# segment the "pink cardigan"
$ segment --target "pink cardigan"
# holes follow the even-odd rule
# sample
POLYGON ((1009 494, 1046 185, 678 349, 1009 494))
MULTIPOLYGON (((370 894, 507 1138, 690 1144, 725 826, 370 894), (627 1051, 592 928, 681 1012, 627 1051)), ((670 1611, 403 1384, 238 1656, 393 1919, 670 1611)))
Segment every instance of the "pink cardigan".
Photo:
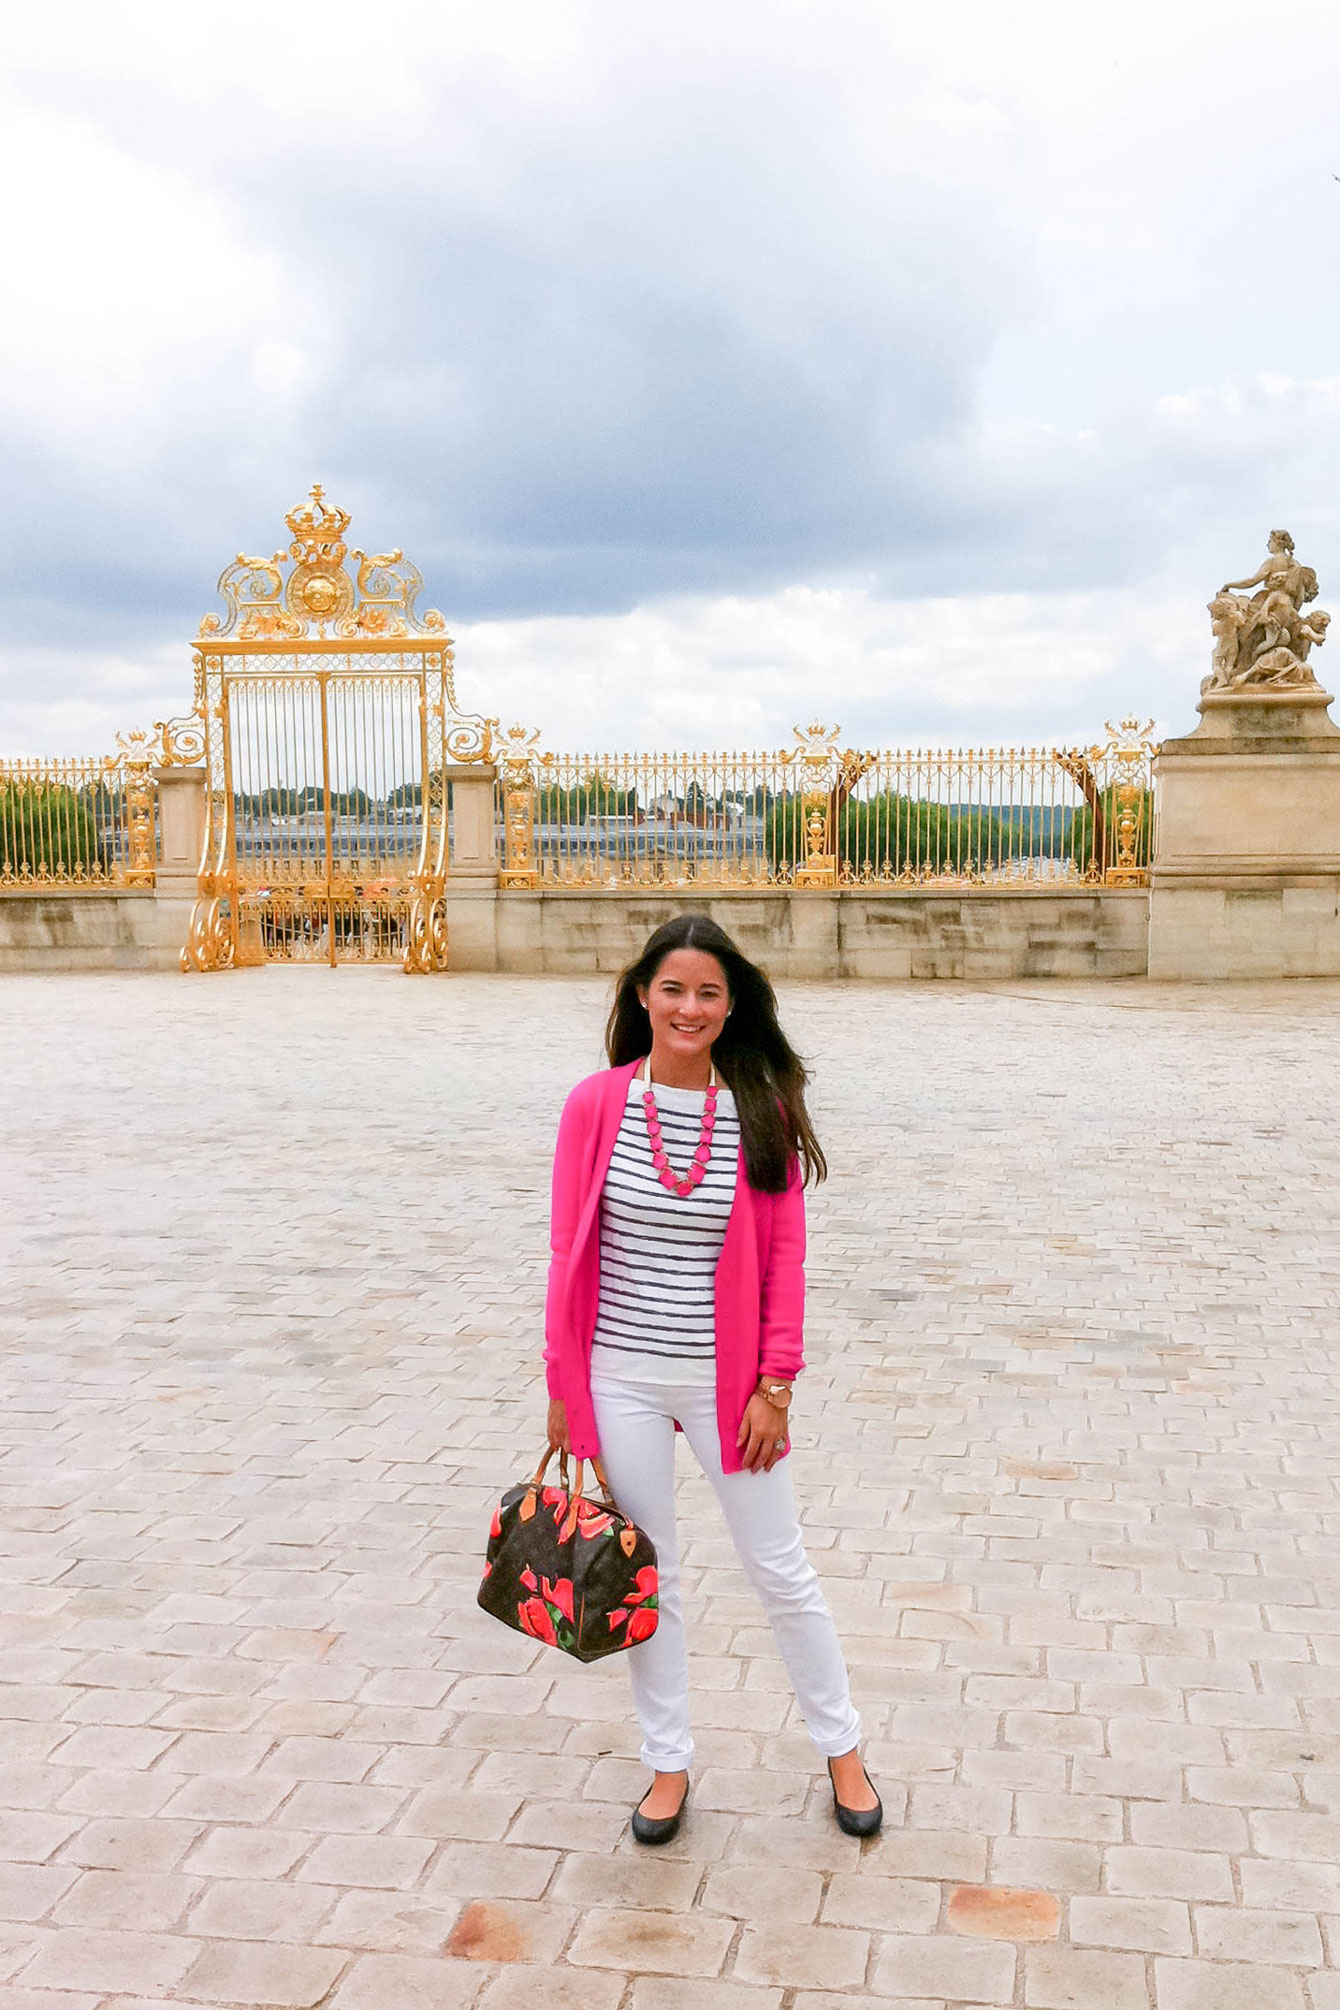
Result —
MULTIPOLYGON (((789 1380, 802 1370, 805 1228, 803 1186, 798 1163, 783 1194, 764 1193, 749 1186, 742 1149, 735 1196, 715 1277, 718 1430, 724 1471, 742 1470, 736 1437, 743 1414, 761 1374, 789 1380)), ((560 1122, 553 1170, 551 1259, 546 1306, 545 1358, 548 1395, 565 1403, 574 1456, 589 1459, 600 1451, 590 1391, 590 1355, 599 1299, 599 1201, 627 1100, 628 1083, 639 1063, 633 1062, 586 1078, 569 1094, 560 1122)))

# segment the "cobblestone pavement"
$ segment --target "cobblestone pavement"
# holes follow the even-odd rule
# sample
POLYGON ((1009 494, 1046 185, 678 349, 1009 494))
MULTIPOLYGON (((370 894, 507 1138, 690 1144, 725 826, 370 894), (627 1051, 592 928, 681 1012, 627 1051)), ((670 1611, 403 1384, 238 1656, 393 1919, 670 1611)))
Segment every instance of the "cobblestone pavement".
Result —
POLYGON ((150 2003, 388 2010, 919 2010, 971 2004, 1088 2010, 1340 2010, 1339 987, 788 986, 787 1016, 817 1068, 816 1111, 834 1174, 812 1207, 810 1357, 798 1402, 796 1466, 811 1543, 848 1649, 889 1822, 871 1845, 841 1837, 775 1653, 697 1476, 682 1477, 700 1771, 679 1843, 639 1854, 625 1830, 642 1779, 622 1666, 583 1670, 485 1620, 473 1602, 489 1503, 538 1450, 547 1153, 562 1092, 596 1062, 606 987, 596 980, 405 979, 395 972, 266 971, 219 978, 7 978, 0 987, 4 1077, 0 1436, 0 2010, 141 2010, 150 2003))

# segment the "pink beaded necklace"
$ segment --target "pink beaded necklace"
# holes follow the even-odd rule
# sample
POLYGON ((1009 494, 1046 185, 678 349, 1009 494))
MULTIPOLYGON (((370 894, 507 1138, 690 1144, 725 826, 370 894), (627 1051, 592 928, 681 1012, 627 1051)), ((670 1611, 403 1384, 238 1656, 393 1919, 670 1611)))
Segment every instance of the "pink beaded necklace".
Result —
POLYGON ((711 1144, 715 1120, 718 1086, 714 1065, 710 1070, 699 1142, 687 1173, 681 1178, 673 1171, 664 1145, 659 1116, 651 1083, 650 1055, 642 1072, 643 1090, 642 1100, 653 1164, 656 1168, 660 1182, 667 1190, 682 1198, 691 1194, 704 1178, 711 1156, 711 1144))

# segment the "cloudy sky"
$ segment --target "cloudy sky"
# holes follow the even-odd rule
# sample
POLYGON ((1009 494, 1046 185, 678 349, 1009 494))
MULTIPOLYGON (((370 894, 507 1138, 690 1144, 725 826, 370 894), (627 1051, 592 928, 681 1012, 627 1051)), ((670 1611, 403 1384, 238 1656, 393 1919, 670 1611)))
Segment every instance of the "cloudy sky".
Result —
POLYGON ((732 0, 653 8, 616 0, 380 0, 379 6, 52 1, 7 14, 1 119, 10 310, 0 330, 0 406, 8 522, 0 619, 0 750, 85 752, 188 701, 190 640, 232 555, 279 548, 285 511, 319 478, 367 548, 405 547, 455 633, 462 705, 538 725, 554 747, 783 745, 794 722, 826 714, 855 742, 1089 739, 1119 710, 1186 727, 1208 655, 1207 595, 1257 565, 1269 527, 1284 523, 1340 608, 1340 124, 1340 14, 1333 6, 1002 0, 732 0))

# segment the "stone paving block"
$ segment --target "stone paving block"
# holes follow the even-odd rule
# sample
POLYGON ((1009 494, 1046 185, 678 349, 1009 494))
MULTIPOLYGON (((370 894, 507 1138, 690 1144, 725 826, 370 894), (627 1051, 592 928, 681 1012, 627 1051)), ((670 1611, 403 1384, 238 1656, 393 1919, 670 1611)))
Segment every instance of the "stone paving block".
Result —
POLYGON ((1029 2010, 1149 2010, 1145 1962, 1135 1954, 1089 1951, 1062 1946, 1029 1948, 1025 1960, 1024 2001, 1029 2010))
POLYGON ((210 1878, 277 1879, 285 1877, 318 1839, 307 1834, 236 1826, 220 1826, 204 1832, 182 1867, 197 1877, 210 1878))
POLYGON ((0 1861, 44 1863, 83 1826, 78 1820, 58 1814, 27 1810, 17 1810, 10 1812, 0 1812, 0 1861))
POLYGON ((1280 1968, 1218 1962, 1159 1959, 1155 1963, 1156 2010, 1304 2010, 1305 2003, 1302 1980, 1280 1968))
POLYGON ((1011 1946, 937 1936, 889 1936, 881 1942, 876 1956, 873 1980, 874 1992, 896 1998, 908 1996, 943 1998, 957 2005, 1007 2005, 1014 2001, 1016 1954, 1011 1946))
MULTIPOLYGON (((487 1984, 479 2001, 479 2010, 617 2010, 625 1988, 623 1978, 588 1969, 579 1971, 518 1965, 502 1971, 487 1984)), ((666 1998, 660 1998, 660 2010, 667 2010, 666 1998)))
MULTIPOLYGON (((662 1852, 641 1851, 636 1855, 597 1856, 575 1855, 563 1860, 551 1892, 556 1901, 580 1908, 600 1904, 674 1911, 688 1910, 703 1876, 700 1863, 667 1859, 662 1852)), ((766 1877, 767 1872, 737 1871, 729 1874, 751 1886, 756 1875, 766 1877)), ((541 1853, 524 1852, 541 1857, 546 1873, 556 1859, 541 1853)), ((730 1911, 730 1906, 707 1906, 708 1910, 730 1911)))
POLYGON ((862 1851, 850 1849, 835 1861, 838 1867, 845 1867, 858 1857, 857 1870, 880 1876, 904 1876, 915 1879, 939 1879, 957 1882, 984 1882, 987 1873, 988 1840, 965 1834, 938 1834, 927 1831, 902 1831, 885 1828, 875 1844, 862 1851))
POLYGON ((495 1793, 473 1790, 466 1795, 454 1788, 429 1788, 412 1798, 389 1788, 370 1790, 386 1797, 376 1805, 384 1809, 383 1818, 370 1825, 381 1828, 399 1805, 398 1830, 408 1836, 429 1836, 443 1840, 490 1842, 502 1838, 524 1804, 518 1792, 495 1793))
POLYGON ((575 1966, 604 1968, 676 1976, 717 1976, 735 1931, 733 1922, 697 1916, 675 1917, 623 1908, 594 1908, 586 1914, 566 1957, 575 1966))
POLYGON ((361 1954, 331 2000, 334 2010, 470 2010, 485 1982, 481 1972, 466 1962, 434 1962, 409 1954, 361 1954))
POLYGON ((254 1941, 308 1941, 335 1904, 336 1894, 327 1889, 307 1890, 288 1881, 227 1878, 210 1887, 190 1916, 190 1931, 202 1937, 254 1941))
POLYGON ((1195 1851, 1119 1845, 1105 1852, 1105 1874, 1109 1891, 1114 1895, 1141 1898, 1169 1897, 1185 1900, 1232 1900, 1234 1893, 1232 1862, 1227 1856, 1195 1851))
POLYGON ((174 1778, 155 1772, 126 1773, 99 1771, 76 1776, 60 1797, 59 1812, 103 1816, 149 1817, 160 1811, 174 1796, 177 1784, 174 1778))
MULTIPOLYGON (((104 1999, 97 1995, 32 1988, 13 1984, 0 1986, 0 2010, 98 2010, 104 1999)), ((120 1999, 117 2010, 137 2010, 137 2006, 126 1999, 120 1999)), ((161 1998, 153 2005, 153 2010, 161 2010, 161 1998)))
POLYGON ((86 1870, 58 1902, 51 1917, 60 1926, 78 1925, 155 1932, 173 1930, 202 1889, 199 1879, 187 1876, 106 1870, 86 1870))
POLYGON ((408 1800, 404 1791, 394 1788, 321 1782, 300 1784, 281 1805, 272 1819, 282 1828, 299 1829, 318 1835, 332 1832, 347 1835, 372 1834, 389 1826, 408 1800))
MULTIPOLYGON (((1245 1858, 1238 1863, 1243 1903, 1248 1907, 1271 1908, 1305 1908, 1315 1912, 1340 1916, 1340 1864, 1302 1863, 1288 1860, 1245 1858)), ((1202 1894, 1207 1898, 1232 1899, 1231 1891, 1202 1894)))
POLYGON ((358 1783, 367 1777, 384 1753, 384 1747, 339 1737, 291 1736, 284 1739, 269 1752, 261 1768, 264 1775, 303 1781, 314 1780, 358 1783))
POLYGON ((1340 1861, 1340 1815, 1263 1811, 1251 1816, 1251 1836, 1255 1849, 1263 1855, 1333 1863, 1340 1861))
MULTIPOLYGON (((1130 1809, 1131 1838, 1134 1843, 1152 1847, 1216 1853, 1236 1853, 1247 1850, 1250 1844, 1246 1817, 1237 1810, 1200 1804, 1136 1803, 1130 1809)), ((1304 1817, 1290 1816, 1281 1819, 1300 1820, 1304 1817)), ((1265 1847, 1258 1839, 1258 1849, 1265 1847)))
POLYGON ((1123 1832, 1122 1804, 1115 1800, 1070 1794, 1021 1794, 1016 1797, 1017 1830, 1021 1835, 1055 1839, 1071 1839, 1101 1843, 1120 1842, 1123 1832))
POLYGON ((630 2010, 781 2010, 784 1995, 780 1989, 754 1986, 735 1981, 678 1980, 658 1975, 638 1977, 633 1984, 630 2010))
POLYGON ((1070 1939, 1076 1944, 1168 1954, 1189 1954, 1192 1950, 1189 1907, 1172 1899, 1086 1896, 1073 1898, 1069 1909, 1070 1939))
POLYGON ((176 1738, 160 1762, 165 1772, 213 1776, 233 1774, 247 1775, 255 1771, 274 1744, 266 1733, 234 1733, 201 1731, 183 1733, 176 1738))
POLYGON ((773 1921, 764 1926, 746 1925, 734 1958, 734 1974, 743 1981, 784 1987, 853 1988, 864 1982, 870 1949, 870 1937, 867 1933, 833 1926, 786 1925, 773 1921))
POLYGON ((574 1915, 566 1909, 543 1901, 505 1901, 473 1900, 464 1907, 447 1938, 447 1953, 455 1958, 476 1962, 530 1962, 554 1959, 572 1930, 574 1915))
POLYGON ((329 1917, 313 1933, 315 1943, 377 1952, 422 1955, 445 1953, 447 1940, 461 1912, 455 1903, 435 1904, 417 1895, 354 1889, 341 1895, 329 1917))
POLYGON ((266 2006, 266 2010, 308 2010, 323 2000, 348 1959, 342 1951, 233 1940, 208 1945, 179 1987, 179 2000, 229 2006, 227 2010, 249 2010, 249 2006, 266 2006))
POLYGON ((414 1889, 434 1849, 432 1840, 400 1836, 338 1835, 322 1838, 293 1875, 299 1880, 316 1884, 401 1890, 414 1889))
MULTIPOLYGON (((622 1840, 628 1828, 628 1809, 610 1803, 556 1803, 523 1804, 507 1835, 509 1841, 537 1848, 576 1851, 610 1851, 622 1840)), ((684 1845, 702 1853, 701 1837, 711 1836, 711 1811, 703 1810, 704 1819, 695 1813, 687 1818, 681 1835, 684 1845)))
POLYGON ((914 1935, 928 1933, 934 1930, 941 1909, 941 1885, 924 1880, 838 1872, 831 1877, 823 1902, 822 1919, 825 1924, 862 1928, 878 1933, 895 1932, 914 1935))
MULTIPOLYGON (((791 2010, 850 2010, 852 1998, 849 1992, 811 1991, 796 1991, 791 1998, 791 2010)), ((861 2010, 953 2010, 953 2006, 947 2006, 940 2000, 916 1999, 900 1996, 896 2002, 886 1997, 875 1998, 866 1993, 860 1997, 861 2010)))
POLYGON ((61 1853, 60 1862, 88 1869, 122 1870, 134 1872, 167 1871, 176 1868, 201 1833, 201 1825, 160 1818, 153 1820, 122 1820, 92 1821, 83 1826, 61 1853))
POLYGON ((24 1986, 92 1991, 102 1994, 160 1994, 180 1985, 201 1950, 198 1940, 159 1934, 65 1928, 49 1933, 22 1975, 24 1986))
POLYGON ((1290 1965, 1310 1969, 1324 1965, 1321 1930, 1315 1917, 1302 1912, 1244 1907, 1197 1906, 1194 1917, 1198 1952, 1204 1957, 1222 1960, 1290 1965))
POLYGON ((442 1848, 434 1859, 424 1889, 440 1899, 480 1896, 530 1898, 541 1896, 552 1879, 556 1865, 563 1861, 567 1870, 575 1873, 593 1861, 604 1871, 613 1869, 603 1857, 592 1859, 578 1854, 563 1860, 557 1851, 529 1848, 514 1842, 487 1844, 457 1842, 442 1848))
POLYGON ((1024 1888, 1044 1889, 1066 1894, 1097 1892, 1105 1864, 1118 1852, 1111 1850, 1103 1851, 1093 1844, 1011 1836, 993 1839, 990 1850, 990 1882, 1024 1888))
POLYGON ((8 1923, 39 1920, 47 1914, 80 1874, 76 1868, 65 1864, 47 1865, 22 1864, 18 1865, 0 1865, 0 1920, 8 1923))
POLYGON ((996 1886, 957 1886, 949 1895, 947 1918, 951 1931, 975 1937, 1023 1942, 1044 1941, 1057 1938, 1062 1910, 1056 1897, 1049 1892, 996 1886))
POLYGON ((202 1773, 180 1781, 170 1801, 164 1804, 164 1812, 169 1816, 197 1822, 256 1823, 270 1820, 283 1803, 295 1790, 292 1782, 284 1779, 206 1775, 202 1773))
POLYGON ((47 1936, 42 1929, 29 1926, 10 1928, 0 1932, 0 1983, 5 1983, 21 1975, 47 1936))

